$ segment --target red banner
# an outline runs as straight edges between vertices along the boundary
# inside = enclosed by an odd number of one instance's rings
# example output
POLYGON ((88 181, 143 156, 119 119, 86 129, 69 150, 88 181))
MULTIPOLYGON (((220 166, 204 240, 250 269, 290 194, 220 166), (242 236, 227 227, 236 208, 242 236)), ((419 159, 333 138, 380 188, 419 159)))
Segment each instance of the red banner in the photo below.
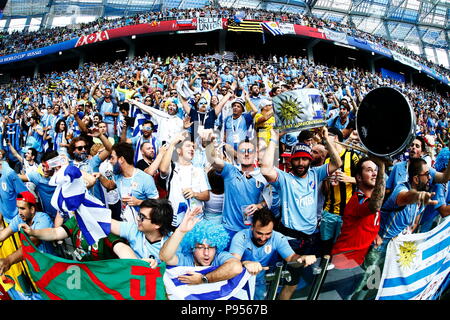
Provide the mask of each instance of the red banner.
POLYGON ((315 38, 322 39, 327 39, 324 33, 321 32, 316 28, 309 27, 295 24, 294 27, 296 35, 298 35, 315 38))
POLYGON ((158 32, 168 32, 182 30, 196 30, 196 19, 191 19, 192 24, 188 25, 182 24, 177 23, 177 20, 165 21, 155 21, 150 23, 126 26, 105 31, 101 31, 88 35, 81 36, 78 40, 75 47, 77 47, 102 41, 121 37, 158 32))

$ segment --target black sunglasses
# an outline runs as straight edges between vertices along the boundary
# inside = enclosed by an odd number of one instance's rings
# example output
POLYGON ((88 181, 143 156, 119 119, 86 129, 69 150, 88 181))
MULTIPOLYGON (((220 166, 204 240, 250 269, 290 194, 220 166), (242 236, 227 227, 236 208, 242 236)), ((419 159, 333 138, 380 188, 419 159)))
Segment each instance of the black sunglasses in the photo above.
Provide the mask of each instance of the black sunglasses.
POLYGON ((145 215, 140 212, 138 214, 138 220, 142 222, 145 220, 143 219, 151 221, 151 219, 146 217, 145 215))
POLYGON ((81 151, 84 149, 85 150, 87 150, 87 146, 85 145, 81 146, 75 147, 76 150, 81 151))

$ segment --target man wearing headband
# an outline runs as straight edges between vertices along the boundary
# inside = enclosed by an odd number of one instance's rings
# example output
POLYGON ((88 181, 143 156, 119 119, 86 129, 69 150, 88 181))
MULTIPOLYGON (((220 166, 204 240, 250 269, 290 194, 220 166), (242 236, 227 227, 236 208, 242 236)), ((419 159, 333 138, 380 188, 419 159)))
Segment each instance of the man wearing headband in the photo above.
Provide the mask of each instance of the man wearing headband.
MULTIPOLYGON (((280 170, 274 166, 275 149, 278 144, 278 135, 276 131, 272 130, 270 142, 262 163, 261 172, 268 182, 272 184, 279 192, 282 208, 282 215, 279 231, 287 237, 292 248, 297 254, 303 255, 318 254, 318 214, 319 184, 339 168, 343 164, 333 144, 329 140, 327 127, 323 127, 318 133, 330 156, 330 162, 318 167, 310 167, 312 160, 311 147, 306 144, 299 143, 293 148, 290 160, 292 169, 289 173, 280 170)), ((300 276, 300 270, 287 267, 292 276, 291 281, 284 287, 280 295, 280 299, 289 300, 296 289, 300 276)))
POLYGON ((201 220, 198 216, 201 212, 201 208, 197 207, 186 213, 182 222, 179 226, 164 244, 160 251, 160 259, 170 266, 207 266, 218 267, 215 270, 205 274, 195 272, 191 272, 187 275, 177 277, 182 283, 191 284, 198 284, 216 282, 231 279, 242 272, 242 265, 240 261, 228 252, 224 250, 227 245, 229 236, 222 226, 206 220, 201 220))

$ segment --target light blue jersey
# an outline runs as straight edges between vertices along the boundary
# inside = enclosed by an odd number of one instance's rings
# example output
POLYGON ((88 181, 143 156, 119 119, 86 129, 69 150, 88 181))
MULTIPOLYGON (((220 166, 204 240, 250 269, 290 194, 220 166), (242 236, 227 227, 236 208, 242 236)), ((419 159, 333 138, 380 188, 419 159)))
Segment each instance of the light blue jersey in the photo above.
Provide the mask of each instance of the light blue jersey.
POLYGON ((144 233, 138 230, 138 228, 135 222, 120 222, 120 236, 128 241, 130 246, 136 254, 138 258, 151 258, 155 259, 160 263, 159 253, 161 248, 163 244, 169 237, 163 237, 163 239, 159 241, 152 243, 146 238, 144 233))
POLYGON ((234 120, 232 115, 228 116, 225 120, 226 143, 230 145, 235 146, 235 150, 237 148, 237 144, 245 140, 245 139, 248 134, 248 129, 252 126, 253 122, 253 116, 247 112, 242 114, 239 118, 234 120))
MULTIPOLYGON (((252 240, 252 229, 240 230, 233 238, 228 252, 237 254, 241 256, 241 261, 255 261, 260 263, 263 267, 274 265, 278 258, 277 253, 284 259, 286 259, 290 256, 295 253, 290 246, 287 237, 277 231, 273 231, 272 235, 265 244, 259 247, 254 244, 252 240)), ((256 282, 265 282, 265 271, 262 271, 257 275, 256 282)))
POLYGON ((397 185, 392 193, 381 208, 381 215, 379 235, 384 239, 390 239, 397 236, 414 223, 416 217, 424 210, 424 206, 420 205, 419 203, 415 203, 400 207, 396 203, 398 194, 404 191, 409 191, 410 189, 409 183, 401 183, 397 185))
MULTIPOLYGON (((34 217, 32 221, 31 228, 35 230, 41 229, 52 228, 54 225, 52 220, 49 215, 43 212, 36 212, 34 217)), ((45 253, 54 254, 53 246, 51 242, 45 241, 41 241, 38 247, 37 246, 38 250, 45 253)), ((12 220, 9 226, 14 233, 19 231, 19 224, 24 224, 25 222, 21 219, 19 215, 16 215, 12 220)))
MULTIPOLYGON (((125 196, 130 195, 135 197, 139 200, 145 200, 150 198, 155 199, 159 198, 159 194, 156 187, 153 177, 149 175, 141 170, 136 168, 135 174, 131 177, 125 178, 122 174, 113 176, 117 186, 117 188, 121 198, 125 196)), ((135 206, 134 209, 139 213, 139 206, 135 206)))
MULTIPOLYGON (((388 179, 386 182, 386 189, 394 190, 397 185, 408 181, 408 161, 403 161, 395 164, 392 169, 388 179)), ((436 171, 434 168, 430 168, 430 173, 431 177, 430 184, 433 183, 435 177, 436 171)))
POLYGON ((306 177, 302 178, 298 177, 291 173, 287 173, 276 168, 277 174, 277 180, 271 184, 278 190, 281 199, 282 217, 282 222, 285 227, 310 235, 316 230, 318 221, 317 210, 318 202, 320 190, 319 185, 328 175, 328 163, 321 166, 310 168, 306 177))
POLYGON ((20 193, 28 190, 25 185, 13 169, 12 170, 6 161, 1 161, 2 166, 0 178, 0 212, 3 216, 5 220, 9 223, 18 213, 16 202, 17 195, 20 193))
POLYGON ((55 218, 57 211, 51 204, 51 200, 54 192, 57 187, 49 185, 50 177, 46 178, 41 175, 38 171, 33 171, 28 173, 27 174, 28 180, 36 185, 36 191, 41 203, 44 212, 48 213, 52 219, 55 218))
POLYGON ((450 205, 450 191, 449 193, 450 186, 450 182, 443 184, 435 184, 431 186, 430 192, 434 192, 436 194, 432 198, 432 200, 437 200, 438 202, 435 206, 430 205, 426 206, 422 216, 420 224, 422 225, 420 232, 424 232, 429 231, 432 225, 434 219, 440 214, 438 210, 441 206, 450 205))
POLYGON ((262 199, 262 195, 261 194, 264 188, 264 184, 254 178, 255 177, 248 178, 238 169, 229 163, 225 163, 224 169, 220 173, 224 179, 225 191, 223 217, 223 224, 226 229, 234 231, 238 231, 249 228, 250 226, 244 224, 243 206, 259 203, 262 199))

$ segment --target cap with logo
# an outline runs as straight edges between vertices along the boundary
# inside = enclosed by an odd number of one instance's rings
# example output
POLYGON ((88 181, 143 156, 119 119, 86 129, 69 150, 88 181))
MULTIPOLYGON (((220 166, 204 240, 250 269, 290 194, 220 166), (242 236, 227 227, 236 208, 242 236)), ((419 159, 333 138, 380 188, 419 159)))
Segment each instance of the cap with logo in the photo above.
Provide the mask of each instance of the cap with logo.
POLYGON ((311 149, 312 148, 308 145, 303 143, 297 143, 292 150, 290 159, 292 160, 293 159, 303 157, 308 158, 312 160, 311 149))
POLYGON ((16 198, 17 201, 24 201, 28 203, 35 204, 37 203, 37 201, 34 195, 29 191, 25 191, 20 193, 19 193, 16 198))

